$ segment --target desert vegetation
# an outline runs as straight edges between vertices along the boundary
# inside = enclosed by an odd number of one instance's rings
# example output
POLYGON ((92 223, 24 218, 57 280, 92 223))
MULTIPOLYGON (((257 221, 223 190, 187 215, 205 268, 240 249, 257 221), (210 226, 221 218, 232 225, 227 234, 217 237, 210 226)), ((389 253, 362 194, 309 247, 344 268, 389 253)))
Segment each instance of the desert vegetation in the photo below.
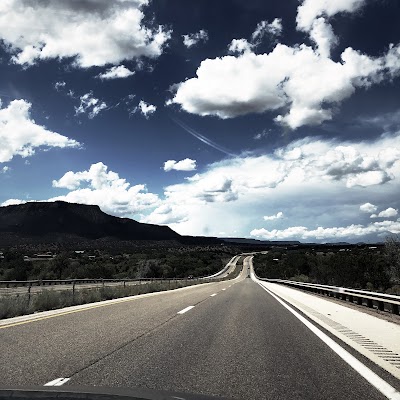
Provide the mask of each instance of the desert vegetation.
POLYGON ((255 255, 254 262, 255 271, 258 276, 273 279, 284 279, 361 289, 373 290, 396 294, 400 294, 400 242, 398 237, 391 236, 387 238, 384 246, 370 246, 366 245, 324 250, 309 248, 298 249, 294 248, 290 249, 278 248, 272 249, 266 254, 255 255))
MULTIPOLYGON (((0 281, 14 281, 68 279, 145 279, 140 282, 122 282, 112 285, 105 284, 90 288, 79 288, 78 284, 75 289, 61 290, 54 288, 31 292, 27 290, 22 293, 0 295, 0 319, 49 310, 152 292, 175 289, 206 282, 195 278, 216 273, 222 269, 232 257, 234 251, 229 248, 215 248, 207 246, 188 246, 180 248, 167 248, 157 249, 144 247, 134 250, 122 252, 118 250, 65 250, 58 253, 46 252, 39 255, 31 251, 10 248, 1 252, 0 265, 0 281), (164 280, 150 281, 144 281, 153 278, 161 278, 164 280), (187 278, 191 279, 174 280, 174 278, 187 278)), ((234 274, 228 278, 236 277, 240 270, 239 266, 234 274)))
POLYGON ((178 248, 139 248, 122 252, 117 249, 113 250, 62 250, 58 252, 51 252, 52 257, 45 259, 40 259, 35 252, 11 248, 3 251, 4 258, 0 259, 0 280, 74 279, 80 279, 87 278, 91 279, 156 278, 181 278, 189 276, 195 277, 208 275, 218 272, 229 260, 235 253, 235 249, 227 247, 189 246, 178 248))

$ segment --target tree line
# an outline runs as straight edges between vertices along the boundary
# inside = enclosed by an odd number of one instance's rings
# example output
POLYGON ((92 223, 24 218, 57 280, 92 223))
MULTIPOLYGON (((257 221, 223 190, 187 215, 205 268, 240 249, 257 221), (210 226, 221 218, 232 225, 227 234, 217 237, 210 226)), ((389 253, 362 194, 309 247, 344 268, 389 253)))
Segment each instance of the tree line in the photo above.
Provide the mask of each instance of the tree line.
POLYGON ((233 252, 227 248, 215 250, 205 250, 197 248, 180 251, 171 251, 167 249, 159 250, 152 249, 147 251, 143 249, 131 253, 117 254, 108 253, 101 251, 93 251, 90 258, 85 254, 77 254, 72 251, 63 251, 50 260, 36 261, 24 261, 24 255, 21 251, 11 250, 4 252, 4 258, 0 260, 0 280, 26 280, 49 279, 87 279, 156 278, 181 278, 189 276, 195 277, 209 275, 219 272, 232 256, 233 252))

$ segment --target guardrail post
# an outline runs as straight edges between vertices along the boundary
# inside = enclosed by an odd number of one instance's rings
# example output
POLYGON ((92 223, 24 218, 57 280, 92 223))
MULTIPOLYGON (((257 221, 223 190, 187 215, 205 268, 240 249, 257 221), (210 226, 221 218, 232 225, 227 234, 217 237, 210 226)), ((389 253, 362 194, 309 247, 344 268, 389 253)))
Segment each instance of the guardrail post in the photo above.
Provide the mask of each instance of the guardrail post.
POLYGON ((384 302, 382 301, 378 301, 378 310, 383 311, 384 311, 384 302))
POLYGON ((73 280, 72 293, 72 303, 75 304, 75 286, 76 282, 77 281, 73 280))
POLYGON ((398 315, 399 315, 399 306, 397 304, 393 304, 391 305, 392 313, 398 315))
POLYGON ((27 301, 28 305, 27 303, 28 307, 29 307, 31 296, 31 288, 32 284, 33 283, 29 282, 28 293, 28 303, 27 301))
POLYGON ((371 299, 367 299, 367 307, 372 308, 373 308, 373 300, 371 299))

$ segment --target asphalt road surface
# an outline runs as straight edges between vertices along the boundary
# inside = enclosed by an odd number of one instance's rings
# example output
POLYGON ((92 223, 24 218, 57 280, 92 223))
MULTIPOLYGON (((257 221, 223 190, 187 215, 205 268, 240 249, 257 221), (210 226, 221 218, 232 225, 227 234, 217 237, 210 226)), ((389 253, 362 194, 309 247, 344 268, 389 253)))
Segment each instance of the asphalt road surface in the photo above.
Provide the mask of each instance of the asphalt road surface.
POLYGON ((248 265, 246 260, 240 277, 234 280, 201 285, 173 291, 149 295, 122 302, 59 315, 15 325, 0 326, 0 385, 17 386, 43 385, 58 378, 69 378, 64 386, 138 387, 222 396, 245 400, 258 399, 382 399, 386 398, 354 370, 274 298, 248 277, 248 265))

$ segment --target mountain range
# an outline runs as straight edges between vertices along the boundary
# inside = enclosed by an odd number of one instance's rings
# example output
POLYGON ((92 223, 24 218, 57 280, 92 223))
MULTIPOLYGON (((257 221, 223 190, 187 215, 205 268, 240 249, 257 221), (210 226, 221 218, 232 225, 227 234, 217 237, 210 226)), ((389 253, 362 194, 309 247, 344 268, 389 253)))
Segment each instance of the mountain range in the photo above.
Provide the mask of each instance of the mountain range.
POLYGON ((100 210, 99 206, 69 203, 61 201, 53 202, 30 202, 23 204, 0 207, 0 235, 11 234, 16 237, 35 238, 45 237, 50 240, 51 235, 59 239, 66 239, 71 236, 89 239, 111 238, 121 240, 179 240, 183 237, 168 227, 141 223, 128 218, 121 218, 109 215, 100 210))

